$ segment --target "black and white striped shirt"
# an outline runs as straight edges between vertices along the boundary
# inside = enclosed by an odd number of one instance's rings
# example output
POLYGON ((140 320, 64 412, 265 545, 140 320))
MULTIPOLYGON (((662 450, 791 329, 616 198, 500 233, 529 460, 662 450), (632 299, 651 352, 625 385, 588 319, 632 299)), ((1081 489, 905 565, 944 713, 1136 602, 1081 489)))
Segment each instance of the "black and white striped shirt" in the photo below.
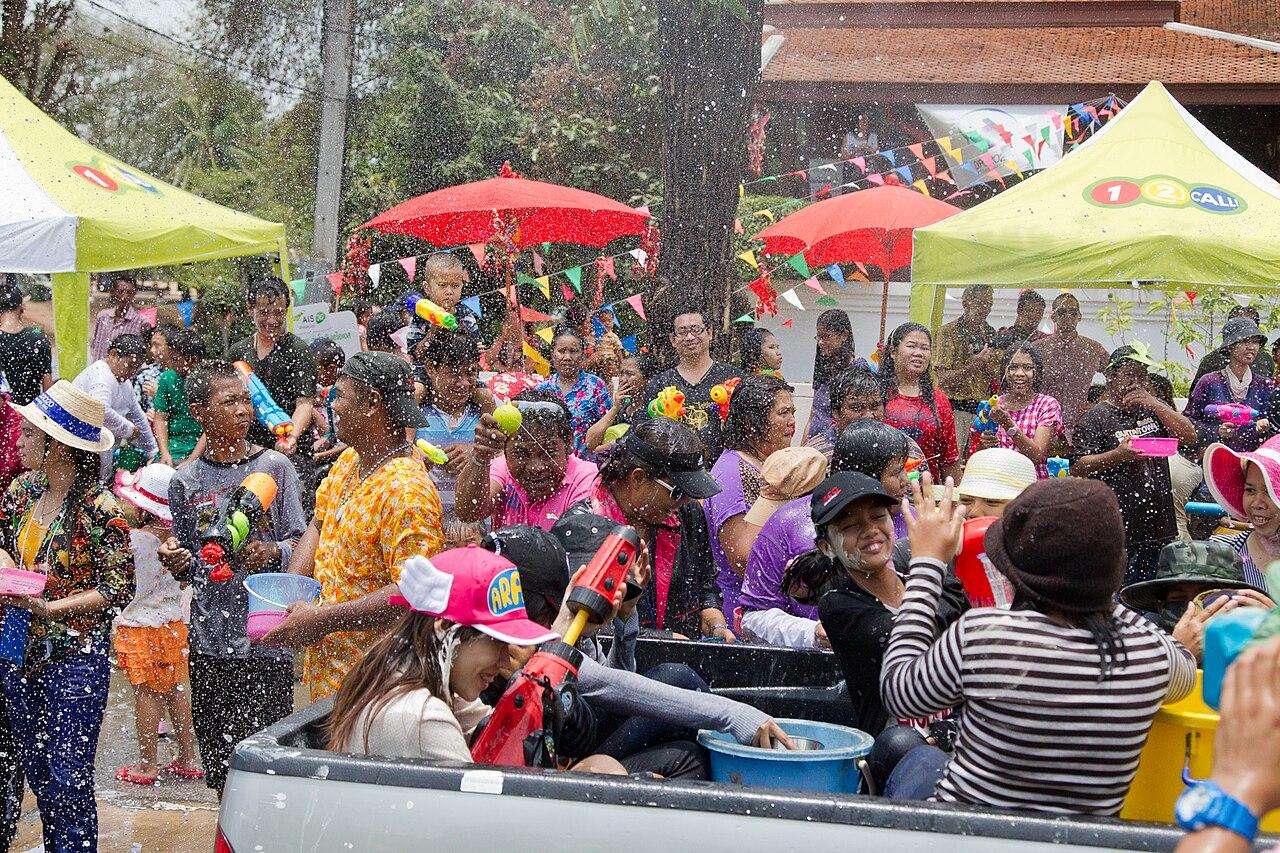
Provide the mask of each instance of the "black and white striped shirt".
POLYGON ((970 609, 938 637, 934 617, 945 567, 932 559, 915 559, 884 659, 881 678, 882 697, 887 710, 902 718, 918 717, 963 703, 956 751, 934 793, 935 800, 1060 813, 1114 815, 1119 812, 1136 771, 1139 755, 1159 706, 1188 696, 1195 682, 1195 661, 1182 646, 1137 614, 1117 605, 1113 612, 1121 627, 1121 656, 1108 678, 1103 679, 1099 651, 1090 631, 1063 626, 1035 610, 970 609))

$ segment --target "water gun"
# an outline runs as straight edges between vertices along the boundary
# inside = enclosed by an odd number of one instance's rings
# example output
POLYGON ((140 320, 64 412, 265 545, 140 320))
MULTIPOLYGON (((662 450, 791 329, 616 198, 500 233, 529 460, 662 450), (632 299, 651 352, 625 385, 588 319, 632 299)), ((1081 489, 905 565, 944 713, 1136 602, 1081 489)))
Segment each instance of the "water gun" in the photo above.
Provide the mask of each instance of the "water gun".
POLYGON ((411 313, 431 324, 446 329, 455 330, 459 328, 455 315, 446 311, 440 306, 425 297, 413 296, 407 296, 404 303, 411 313))
POLYGON ((624 525, 616 525, 567 596, 566 605, 575 615, 562 640, 553 640, 542 645, 510 683, 472 749, 472 758, 476 763, 518 767, 530 766, 553 767, 557 760, 555 742, 569 703, 573 701, 582 653, 574 647, 588 621, 603 622, 613 611, 613 601, 620 584, 624 584, 639 552, 640 540, 634 529, 624 525))
POLYGON ((248 475, 232 493, 212 523, 199 532, 200 547, 198 553, 199 559, 210 568, 209 581, 224 582, 233 578, 230 562, 246 543, 254 530, 266 515, 277 494, 277 484, 268 474, 258 472, 248 475))
POLYGON ((1219 404, 1211 404, 1205 407, 1205 411, 1208 416, 1217 418, 1224 423, 1228 423, 1238 427, 1246 427, 1262 416, 1259 411, 1246 405, 1235 403, 1221 403, 1219 404))
POLYGON ((1056 457, 1049 457, 1046 462, 1048 473, 1051 478, 1065 477, 1069 476, 1069 471, 1070 463, 1068 459, 1054 456, 1056 457))
POLYGON ((903 466, 909 481, 918 481, 921 477, 921 472, 920 468, 926 464, 927 459, 908 459, 903 466))
POLYGON ((416 439, 415 446, 422 451, 428 460, 437 465, 444 465, 449 461, 449 457, 445 451, 437 446, 423 439, 416 439))
POLYGON ((740 381, 740 377, 733 377, 725 382, 713 386, 709 392, 710 400, 719 407, 722 423, 727 420, 729 405, 733 394, 740 381))
POLYGON ((293 424, 291 418, 274 400, 269 391, 247 362, 238 361, 233 364, 248 388, 256 415, 261 424, 278 438, 289 436, 293 430, 293 424))
POLYGON ((991 419, 990 415, 992 408, 998 405, 998 399, 995 395, 988 400, 984 400, 978 403, 975 418, 973 423, 974 429, 981 433, 995 433, 998 429, 998 425, 991 419))
POLYGON ((1208 517, 1219 517, 1226 516, 1227 512, 1222 506, 1215 502, 1199 501, 1191 501, 1184 504, 1184 509, 1187 514, 1192 515, 1208 517))
POLYGON ((673 386, 667 386, 658 392, 657 396, 648 404, 647 411, 650 418, 665 417, 677 420, 681 418, 684 412, 685 395, 673 386))
POLYGON ((964 521, 961 549, 955 560, 954 569, 956 577, 961 583, 972 607, 998 607, 1006 609, 1012 604, 1014 593, 1011 583, 992 566, 987 556, 984 542, 986 531, 997 519, 993 517, 978 517, 964 521))

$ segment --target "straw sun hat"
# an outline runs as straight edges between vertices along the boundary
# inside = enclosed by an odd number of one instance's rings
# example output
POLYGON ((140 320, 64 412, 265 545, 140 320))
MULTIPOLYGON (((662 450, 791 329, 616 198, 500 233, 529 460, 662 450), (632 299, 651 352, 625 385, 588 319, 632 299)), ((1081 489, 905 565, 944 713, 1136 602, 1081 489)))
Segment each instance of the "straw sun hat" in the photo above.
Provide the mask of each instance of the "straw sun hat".
POLYGON ((46 391, 38 395, 29 405, 8 404, 35 426, 52 438, 68 446, 92 452, 101 452, 111 449, 114 443, 114 436, 104 428, 104 403, 64 380, 58 380, 46 391))

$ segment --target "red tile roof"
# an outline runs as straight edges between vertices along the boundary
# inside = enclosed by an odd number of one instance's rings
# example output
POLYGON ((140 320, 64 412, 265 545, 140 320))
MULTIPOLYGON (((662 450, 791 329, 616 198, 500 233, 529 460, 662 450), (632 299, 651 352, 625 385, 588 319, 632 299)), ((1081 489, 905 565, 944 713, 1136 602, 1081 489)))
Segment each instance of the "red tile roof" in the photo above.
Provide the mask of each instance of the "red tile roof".
POLYGON ((1280 4, 1275 0, 1182 0, 1180 20, 1184 23, 1260 38, 1280 41, 1280 4))
POLYGON ((957 102, 990 102, 993 89, 1004 89, 1010 99, 1041 95, 1053 102, 1101 96, 1110 91, 1129 97, 1153 78, 1163 81, 1179 97, 1194 102, 1235 102, 1280 103, 1280 53, 1157 27, 1111 27, 1005 28, 906 28, 784 29, 785 42, 764 72, 763 96, 776 100, 932 100, 957 102), (983 94, 987 96, 977 101, 959 99, 983 94), (1208 88, 1223 95, 1205 97, 1208 88))

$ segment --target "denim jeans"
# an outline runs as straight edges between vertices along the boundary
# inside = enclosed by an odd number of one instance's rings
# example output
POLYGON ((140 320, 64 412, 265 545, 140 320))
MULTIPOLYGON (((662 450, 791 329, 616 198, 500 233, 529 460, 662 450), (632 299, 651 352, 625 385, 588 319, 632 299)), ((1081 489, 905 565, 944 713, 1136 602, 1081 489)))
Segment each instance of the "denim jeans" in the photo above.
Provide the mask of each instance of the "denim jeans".
POLYGON ((900 759, 888 777, 883 790, 884 796, 895 799, 927 801, 933 794, 936 786, 943 776, 949 757, 946 753, 934 746, 922 745, 913 749, 900 759))
POLYGON ((27 672, 5 662, 0 670, 0 680, 8 706, 9 718, 21 765, 38 803, 41 819, 46 853, 67 853, 96 850, 98 825, 94 787, 94 760, 109 689, 109 663, 104 653, 83 653, 46 665, 34 672, 27 672))

